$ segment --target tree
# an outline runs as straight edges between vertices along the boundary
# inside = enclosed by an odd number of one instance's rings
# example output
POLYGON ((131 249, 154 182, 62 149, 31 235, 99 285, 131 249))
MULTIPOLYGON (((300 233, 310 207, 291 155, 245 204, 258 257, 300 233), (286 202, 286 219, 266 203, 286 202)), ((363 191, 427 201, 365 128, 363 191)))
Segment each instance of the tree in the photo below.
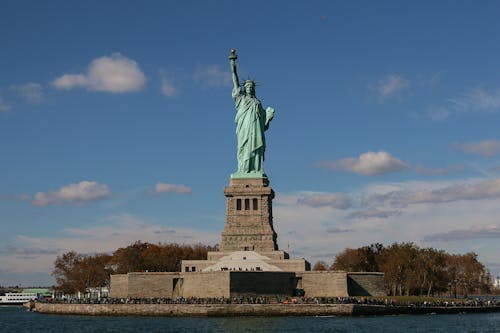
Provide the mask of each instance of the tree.
POLYGON ((378 257, 378 265, 380 269, 384 274, 386 283, 392 295, 409 295, 412 288, 414 288, 418 285, 416 277, 416 264, 418 253, 418 247, 413 243, 394 243, 389 247, 383 249, 378 257))
POLYGON ((97 254, 92 256, 84 256, 78 266, 82 280, 82 284, 85 288, 94 287, 109 286, 110 280, 110 275, 114 272, 109 264, 111 260, 111 256, 107 254, 97 254))
POLYGON ((143 243, 140 241, 136 241, 136 242, 124 248, 119 248, 113 253, 112 262, 114 266, 115 272, 121 274, 131 272, 144 270, 144 259, 142 255, 143 251, 150 245, 147 243, 143 243))
POLYGON ((336 255, 334 262, 331 269, 335 270, 356 271, 364 271, 369 272, 378 271, 378 264, 376 259, 381 252, 384 248, 382 244, 378 243, 374 243, 369 246, 365 246, 357 249, 348 248, 336 255))
POLYGON ((440 292, 446 291, 448 278, 447 273, 447 267, 449 255, 442 250, 438 250, 431 248, 426 248, 421 250, 420 251, 417 266, 420 279, 420 290, 418 294, 425 294, 429 296, 433 295, 435 291, 440 292))
POLYGON ((207 251, 215 251, 215 247, 208 246, 200 244, 190 245, 180 245, 176 243, 164 244, 157 244, 143 243, 138 241, 124 248, 120 248, 114 252, 112 260, 116 272, 121 274, 130 272, 145 271, 154 271, 158 272, 163 271, 181 271, 181 260, 202 260, 207 258, 207 251))
POLYGON ((97 287, 109 285, 109 277, 112 272, 109 264, 111 256, 106 254, 86 255, 79 254, 74 251, 70 251, 57 257, 54 265, 54 269, 52 273, 56 280, 56 289, 65 293, 85 292, 88 287, 97 287))
POLYGON ((323 261, 317 261, 313 267, 312 270, 315 271, 327 271, 328 269, 328 265, 323 261))
POLYGON ((477 260, 477 254, 473 252, 470 252, 463 255, 457 255, 453 256, 452 264, 454 275, 453 285, 455 289, 455 293, 460 292, 466 297, 470 294, 482 288, 482 278, 485 274, 485 266, 477 260))
POLYGON ((80 287, 77 282, 78 281, 76 267, 78 263, 82 258, 82 256, 74 251, 70 251, 59 256, 58 255, 54 264, 54 269, 52 273, 56 281, 56 288, 64 293, 73 293, 77 291, 80 287))
POLYGON ((431 248, 420 248, 412 242, 408 243, 393 243, 389 248, 377 243, 355 249, 346 249, 336 256, 331 269, 351 271, 380 271, 384 273, 388 293, 394 295, 426 295, 430 296, 434 294, 448 291, 454 295, 461 294, 466 296, 474 292, 489 292, 491 284, 491 278, 484 266, 477 259, 477 254, 472 252, 461 255, 449 254, 444 251, 431 248))

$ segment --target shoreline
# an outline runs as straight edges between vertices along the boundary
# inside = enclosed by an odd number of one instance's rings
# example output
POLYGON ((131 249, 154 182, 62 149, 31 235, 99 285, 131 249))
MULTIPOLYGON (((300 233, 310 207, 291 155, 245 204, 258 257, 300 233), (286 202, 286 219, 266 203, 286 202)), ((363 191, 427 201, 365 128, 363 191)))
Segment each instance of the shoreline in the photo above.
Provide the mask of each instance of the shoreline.
POLYGON ((100 316, 158 316, 181 317, 226 317, 249 316, 267 316, 271 317, 284 316, 369 316, 402 315, 445 314, 500 312, 500 306, 478 306, 420 307, 353 304, 59 304, 34 302, 36 303, 24 303, 27 309, 44 314, 100 316))

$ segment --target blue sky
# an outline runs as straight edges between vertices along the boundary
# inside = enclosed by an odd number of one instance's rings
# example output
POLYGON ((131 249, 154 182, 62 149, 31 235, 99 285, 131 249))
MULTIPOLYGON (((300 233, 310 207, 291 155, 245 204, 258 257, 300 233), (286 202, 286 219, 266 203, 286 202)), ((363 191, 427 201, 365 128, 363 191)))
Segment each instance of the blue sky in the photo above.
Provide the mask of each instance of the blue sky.
POLYGON ((237 48, 239 76, 256 79, 257 95, 265 106, 273 106, 277 112, 267 134, 266 171, 277 194, 274 204, 275 227, 280 248, 314 262, 320 259, 330 262, 338 251, 377 242, 412 241, 423 247, 431 246, 455 253, 476 252, 495 276, 500 275, 500 84, 500 5, 493 1, 378 1, 259 1, 245 2, 223 1, 2 1, 0 13, 0 223, 0 285, 40 285, 53 283, 50 273, 55 256, 71 249, 84 253, 111 251, 136 241, 217 244, 225 221, 225 200, 222 190, 236 168, 236 142, 228 56, 230 48, 237 48))

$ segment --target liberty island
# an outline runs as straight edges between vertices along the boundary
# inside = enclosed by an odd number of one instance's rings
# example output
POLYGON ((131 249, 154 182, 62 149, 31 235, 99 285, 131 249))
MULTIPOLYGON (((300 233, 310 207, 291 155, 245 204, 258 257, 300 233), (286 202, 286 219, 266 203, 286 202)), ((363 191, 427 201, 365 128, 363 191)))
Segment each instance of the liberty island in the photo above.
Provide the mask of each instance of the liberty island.
POLYGON ((451 307, 427 306, 415 308, 404 307, 391 307, 386 297, 383 273, 375 272, 326 271, 311 271, 310 263, 305 258, 291 258, 287 252, 279 249, 274 225, 272 204, 275 193, 264 170, 266 143, 265 133, 268 129, 276 111, 271 107, 263 108, 255 93, 255 82, 247 79, 241 86, 236 67, 236 50, 232 49, 229 58, 233 82, 232 97, 235 103, 236 114, 235 118, 237 142, 237 171, 230 175, 229 184, 223 191, 226 198, 226 220, 221 235, 220 248, 216 251, 209 251, 206 260, 182 260, 180 272, 131 272, 111 275, 110 300, 100 304, 36 303, 31 307, 43 313, 109 315, 198 316, 282 316, 371 315, 475 312, 498 311, 498 307, 458 306, 451 307))

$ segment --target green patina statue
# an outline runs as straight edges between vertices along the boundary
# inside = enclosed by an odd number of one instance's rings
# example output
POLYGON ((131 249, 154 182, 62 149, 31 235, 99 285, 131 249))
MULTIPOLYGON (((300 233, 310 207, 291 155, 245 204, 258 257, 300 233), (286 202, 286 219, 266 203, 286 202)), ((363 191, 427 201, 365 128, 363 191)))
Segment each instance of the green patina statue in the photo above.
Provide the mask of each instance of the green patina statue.
POLYGON ((229 57, 230 61, 233 83, 232 97, 235 101, 235 105, 237 112, 235 119, 238 144, 237 154, 238 164, 238 171, 232 174, 230 178, 268 178, 264 172, 265 138, 264 132, 268 129, 270 122, 273 118, 274 114, 274 108, 268 107, 264 110, 260 101, 256 98, 255 91, 255 82, 252 80, 246 80, 242 86, 240 86, 236 68, 236 50, 232 49, 229 57))

